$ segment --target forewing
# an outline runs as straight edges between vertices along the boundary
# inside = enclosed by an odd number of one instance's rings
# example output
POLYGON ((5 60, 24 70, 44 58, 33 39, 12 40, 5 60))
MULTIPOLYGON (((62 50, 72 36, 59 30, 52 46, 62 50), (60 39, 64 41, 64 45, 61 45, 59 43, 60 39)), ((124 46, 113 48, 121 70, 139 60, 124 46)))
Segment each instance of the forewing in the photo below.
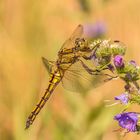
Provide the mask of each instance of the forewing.
POLYGON ((76 38, 81 38, 81 37, 83 34, 83 27, 80 23, 80 26, 79 24, 73 32, 70 38, 70 39, 75 41, 76 38))

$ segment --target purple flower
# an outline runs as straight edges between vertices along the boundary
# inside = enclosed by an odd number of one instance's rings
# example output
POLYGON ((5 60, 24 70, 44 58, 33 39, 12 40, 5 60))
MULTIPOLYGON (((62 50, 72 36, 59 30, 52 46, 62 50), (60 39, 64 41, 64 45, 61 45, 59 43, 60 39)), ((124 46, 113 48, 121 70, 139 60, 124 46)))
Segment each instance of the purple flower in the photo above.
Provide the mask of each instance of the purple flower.
POLYGON ((122 102, 120 103, 127 104, 129 100, 129 98, 128 94, 124 93, 120 95, 115 97, 115 100, 120 100, 122 102))
POLYGON ((138 113, 134 112, 124 112, 126 113, 118 114, 115 116, 114 115, 114 119, 118 121, 120 126, 123 128, 127 129, 128 131, 133 132, 137 131, 137 127, 138 117, 138 113))
POLYGON ((124 61, 122 56, 120 55, 116 55, 114 58, 114 65, 119 68, 123 67, 124 65, 124 61))

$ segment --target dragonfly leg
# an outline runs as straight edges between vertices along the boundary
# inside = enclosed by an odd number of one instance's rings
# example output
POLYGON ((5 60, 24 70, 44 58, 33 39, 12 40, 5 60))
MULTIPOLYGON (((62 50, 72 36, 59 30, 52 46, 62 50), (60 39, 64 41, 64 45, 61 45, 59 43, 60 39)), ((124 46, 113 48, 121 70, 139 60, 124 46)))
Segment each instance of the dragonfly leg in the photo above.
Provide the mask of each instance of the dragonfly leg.
POLYGON ((87 66, 83 61, 79 59, 80 62, 83 67, 89 74, 94 75, 97 73, 98 76, 98 72, 99 73, 103 70, 107 70, 109 68, 105 67, 100 69, 92 69, 87 66))
POLYGON ((86 60, 90 60, 95 56, 95 52, 91 52, 93 53, 89 56, 84 55, 83 58, 86 60))
POLYGON ((90 59, 94 58, 95 54, 101 43, 100 41, 99 43, 97 43, 92 49, 92 51, 91 54, 88 56, 85 55, 85 56, 82 57, 86 60, 92 60, 90 59))
POLYGON ((118 78, 118 76, 113 76, 108 74, 104 74, 110 77, 106 79, 103 81, 107 82, 114 79, 118 78))
POLYGON ((110 78, 108 78, 103 81, 106 81, 104 82, 109 81, 113 79, 115 79, 119 76, 113 76, 109 74, 104 73, 100 73, 104 70, 105 70, 109 69, 106 67, 99 69, 101 70, 97 69, 91 69, 81 60, 79 60, 84 68, 89 74, 94 75, 105 75, 109 77, 110 78))

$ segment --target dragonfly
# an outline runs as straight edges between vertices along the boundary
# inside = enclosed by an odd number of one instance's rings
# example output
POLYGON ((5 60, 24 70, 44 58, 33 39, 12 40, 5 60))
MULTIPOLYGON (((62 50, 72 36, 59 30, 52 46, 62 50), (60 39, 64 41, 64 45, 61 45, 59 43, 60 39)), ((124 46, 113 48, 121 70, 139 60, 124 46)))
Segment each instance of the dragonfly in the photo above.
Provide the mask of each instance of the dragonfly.
POLYGON ((92 50, 96 50, 99 46, 101 42, 102 41, 95 41, 97 42, 91 45, 88 41, 83 38, 82 39, 83 31, 83 26, 79 24, 72 34, 69 39, 66 40, 60 49, 58 53, 58 57, 56 61, 55 62, 51 61, 49 61, 45 58, 44 57, 42 58, 43 62, 47 68, 50 74, 50 77, 49 84, 44 94, 37 105, 36 106, 34 110, 32 111, 27 119, 26 124, 26 128, 24 129, 28 129, 33 123, 36 118, 36 117, 44 106, 46 102, 47 102, 54 90, 57 86, 62 80, 65 76, 65 74, 72 66, 76 64, 76 65, 80 64, 87 73, 91 75, 101 75, 100 70, 96 70, 91 69, 84 63, 82 59, 89 60, 91 59, 94 53, 93 53, 94 51, 92 50))

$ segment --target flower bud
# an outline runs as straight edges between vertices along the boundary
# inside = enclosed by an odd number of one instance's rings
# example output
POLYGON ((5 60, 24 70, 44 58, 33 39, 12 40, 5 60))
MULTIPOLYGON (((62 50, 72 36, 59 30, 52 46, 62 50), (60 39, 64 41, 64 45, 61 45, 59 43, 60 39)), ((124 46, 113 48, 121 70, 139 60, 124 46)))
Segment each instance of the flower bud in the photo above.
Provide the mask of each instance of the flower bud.
POLYGON ((116 55, 114 58, 114 65, 118 68, 122 68, 124 65, 124 61, 122 56, 120 55, 116 55))

